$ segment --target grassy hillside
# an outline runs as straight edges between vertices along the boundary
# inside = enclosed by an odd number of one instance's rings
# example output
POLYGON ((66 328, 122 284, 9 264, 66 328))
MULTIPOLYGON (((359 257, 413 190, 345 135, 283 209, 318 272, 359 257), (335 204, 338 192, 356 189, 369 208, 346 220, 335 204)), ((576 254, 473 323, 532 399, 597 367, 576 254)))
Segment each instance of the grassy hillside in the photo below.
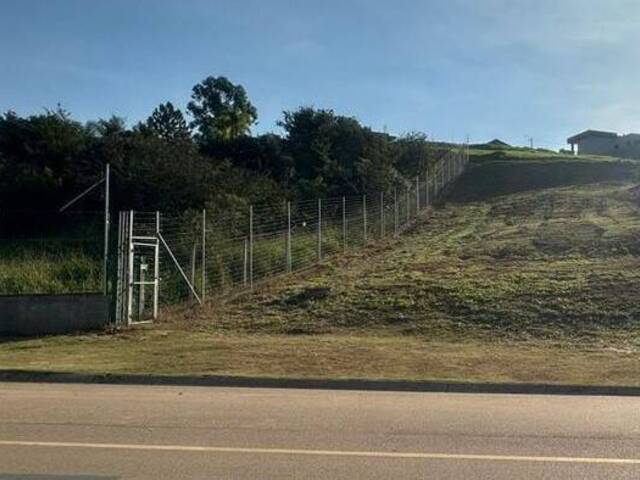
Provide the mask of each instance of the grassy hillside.
POLYGON ((430 212, 411 234, 355 255, 337 258, 307 273, 278 280, 252 293, 202 308, 180 308, 166 313, 163 320, 154 326, 112 336, 81 335, 76 337, 22 341, 0 345, 0 368, 25 368, 86 371, 243 374, 247 375, 469 379, 595 383, 637 383, 640 374, 640 206, 633 192, 637 163, 603 158, 577 158, 551 154, 504 151, 500 152, 474 152, 472 168, 450 193, 449 201, 430 212))
POLYGON ((598 183, 600 184, 543 189, 500 197, 484 202, 448 204, 436 210, 408 239, 370 251, 359 257, 341 259, 326 265, 310 279, 290 279, 248 298, 243 297, 211 312, 196 315, 202 327, 274 333, 336 333, 346 330, 422 336, 447 339, 474 337, 525 339, 539 337, 564 339, 579 336, 593 336, 606 329, 614 332, 637 328, 640 310, 640 210, 630 194, 628 183, 598 183))
POLYGON ((612 181, 630 182, 636 179, 638 174, 637 162, 609 157, 587 156, 576 157, 568 155, 518 149, 505 149, 496 151, 472 150, 470 156, 472 168, 457 183, 455 190, 449 200, 454 201, 471 201, 484 200, 500 195, 572 185, 581 185, 612 181))

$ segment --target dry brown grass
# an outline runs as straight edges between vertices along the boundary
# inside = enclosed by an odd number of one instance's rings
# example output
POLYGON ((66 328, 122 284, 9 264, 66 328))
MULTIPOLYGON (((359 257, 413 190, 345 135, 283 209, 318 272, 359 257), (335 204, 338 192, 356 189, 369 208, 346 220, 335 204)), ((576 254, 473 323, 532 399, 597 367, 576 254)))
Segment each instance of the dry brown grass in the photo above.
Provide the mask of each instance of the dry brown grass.
POLYGON ((513 382, 532 382, 586 384, 639 384, 640 364, 637 351, 549 343, 514 343, 473 341, 459 342, 431 341, 419 338, 391 336, 333 335, 237 335, 143 329, 117 335, 88 335, 24 341, 3 345, 0 360, 3 369, 64 372, 105 373, 201 374, 310 378, 349 378, 513 382))

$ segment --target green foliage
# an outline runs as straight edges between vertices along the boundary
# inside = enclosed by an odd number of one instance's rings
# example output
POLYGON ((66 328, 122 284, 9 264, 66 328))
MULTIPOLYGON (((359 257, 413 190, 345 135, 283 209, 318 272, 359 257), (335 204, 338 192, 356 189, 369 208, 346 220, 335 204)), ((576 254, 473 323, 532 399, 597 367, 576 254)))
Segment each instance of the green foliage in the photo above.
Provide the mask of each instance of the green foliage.
POLYGON ((251 127, 257 119, 257 110, 250 102, 244 88, 240 85, 235 85, 224 76, 216 77, 210 76, 193 87, 191 100, 186 107, 193 117, 192 126, 197 129, 200 140, 204 143, 213 140, 232 140, 242 135, 249 133, 251 127))
POLYGON ((425 172, 430 163, 430 159, 433 155, 428 142, 426 135, 422 133, 414 132, 406 135, 397 141, 399 153, 398 163, 403 174, 410 176, 425 172))
POLYGON ((51 238, 41 242, 1 242, 0 247, 0 294, 43 293, 71 293, 100 291, 102 268, 100 252, 95 249, 95 242, 99 236, 82 242, 51 238))
POLYGON ((191 142, 191 133, 188 127, 185 119, 181 111, 175 108, 171 102, 166 102, 165 104, 161 104, 156 108, 145 122, 138 127, 143 133, 147 133, 169 142, 191 142))
POLYGON ((390 135, 373 131, 367 127, 362 126, 356 119, 337 115, 331 110, 318 110, 308 107, 303 107, 295 111, 284 112, 284 118, 279 124, 285 131, 285 153, 290 160, 292 181, 304 196, 325 196, 360 193, 370 190, 387 190, 398 181, 397 156, 394 140, 390 135))
MULTIPOLYGON (((112 203, 114 209, 131 209, 177 211, 206 207, 221 211, 231 206, 296 197, 301 198, 357 194, 369 191, 387 191, 405 181, 404 177, 423 175, 428 165, 438 157, 438 150, 419 133, 396 138, 361 125, 355 118, 337 115, 333 111, 307 107, 285 112, 280 124, 286 135, 280 136, 272 133, 255 136, 247 135, 258 115, 242 86, 234 84, 225 77, 208 77, 193 87, 192 99, 187 107, 193 118, 191 126, 196 129, 195 143, 182 112, 170 102, 159 105, 144 122, 130 129, 123 118, 114 116, 82 125, 61 108, 24 118, 10 111, 0 118, 0 203, 4 208, 45 210, 54 209, 101 177, 106 162, 113 166, 112 203)), ((100 210, 102 196, 97 193, 83 201, 82 208, 100 210)))
MULTIPOLYGON (((400 138, 373 131, 354 118, 338 115, 331 110, 305 107, 285 112, 279 125, 285 131, 283 136, 272 133, 252 136, 249 131, 258 118, 244 88, 223 77, 208 77, 193 87, 191 100, 186 107, 193 120, 189 126, 180 109, 169 102, 160 104, 146 120, 130 128, 124 118, 116 116, 80 124, 61 108, 25 118, 9 111, 0 118, 0 211, 0 229, 7 238, 27 231, 40 234, 48 227, 67 228, 57 212, 63 204, 102 178, 106 163, 111 165, 111 212, 120 210, 159 211, 188 219, 188 213, 206 208, 212 216, 238 217, 232 221, 245 228, 248 205, 263 205, 265 218, 273 209, 282 208, 283 201, 390 191, 393 187, 409 182, 406 178, 425 173, 426 166, 437 158, 438 151, 423 135, 415 134, 400 138), (26 210, 30 213, 7 218, 6 211, 26 210)), ((99 187, 74 207, 78 211, 100 211, 103 207, 103 190, 99 187)), ((273 262, 281 260, 281 254, 267 246, 264 253, 266 270, 273 262)), ((237 233, 233 227, 228 235, 237 233)))
POLYGON ((80 123, 72 120, 67 112, 59 108, 42 114, 23 118, 10 111, 0 118, 0 206, 4 208, 26 208, 58 201, 72 187, 75 172, 87 146, 87 138, 80 123))

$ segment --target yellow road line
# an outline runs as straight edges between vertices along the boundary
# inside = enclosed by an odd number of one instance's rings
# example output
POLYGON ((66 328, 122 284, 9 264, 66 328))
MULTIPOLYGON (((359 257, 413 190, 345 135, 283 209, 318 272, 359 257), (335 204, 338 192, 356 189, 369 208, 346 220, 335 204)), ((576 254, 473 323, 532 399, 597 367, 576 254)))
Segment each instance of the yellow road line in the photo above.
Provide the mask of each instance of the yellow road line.
POLYGON ((535 456, 445 453, 399 452, 354 451, 266 448, 225 447, 209 446, 127 444, 67 442, 56 442, 0 440, 0 446, 30 447, 74 448, 161 451, 220 453, 240 453, 263 454, 327 456, 358 457, 370 457, 397 459, 431 459, 528 462, 569 463, 608 464, 623 464, 640 465, 640 458, 571 457, 557 456, 535 456))

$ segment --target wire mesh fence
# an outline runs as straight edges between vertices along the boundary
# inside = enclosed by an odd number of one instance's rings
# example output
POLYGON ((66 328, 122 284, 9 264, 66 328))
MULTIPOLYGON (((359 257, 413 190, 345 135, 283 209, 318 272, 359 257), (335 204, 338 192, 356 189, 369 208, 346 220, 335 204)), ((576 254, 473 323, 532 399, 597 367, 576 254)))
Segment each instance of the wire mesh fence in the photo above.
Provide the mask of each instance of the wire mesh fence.
POLYGON ((132 261, 129 271, 134 278, 127 283, 135 285, 135 291, 131 291, 128 300, 133 317, 142 320, 149 317, 147 306, 153 302, 152 289, 145 287, 157 261, 159 286, 157 296, 159 305, 173 304, 187 300, 202 302, 213 296, 250 289, 262 281, 310 267, 336 254, 361 249, 372 243, 400 234, 427 208, 439 199, 446 188, 464 169, 468 160, 465 148, 451 150, 423 174, 390 190, 369 192, 363 195, 308 199, 254 205, 213 215, 205 211, 180 214, 166 214, 159 212, 130 212, 132 224, 132 261), (145 248, 145 238, 157 238, 161 247, 156 260, 145 248))
POLYGON ((201 303, 212 296, 250 289, 258 283, 277 276, 306 269, 334 255, 364 248, 371 243, 399 234, 414 221, 421 211, 439 199, 443 191, 463 170, 468 160, 466 147, 450 149, 421 175, 387 190, 367 192, 363 195, 342 196, 327 198, 306 198, 251 205, 214 214, 203 211, 176 213, 130 211, 122 213, 109 224, 106 205, 104 211, 14 211, 0 210, 0 295, 88 293, 113 293, 113 311, 118 321, 128 323, 156 319, 159 305, 169 305, 189 300, 201 303))

